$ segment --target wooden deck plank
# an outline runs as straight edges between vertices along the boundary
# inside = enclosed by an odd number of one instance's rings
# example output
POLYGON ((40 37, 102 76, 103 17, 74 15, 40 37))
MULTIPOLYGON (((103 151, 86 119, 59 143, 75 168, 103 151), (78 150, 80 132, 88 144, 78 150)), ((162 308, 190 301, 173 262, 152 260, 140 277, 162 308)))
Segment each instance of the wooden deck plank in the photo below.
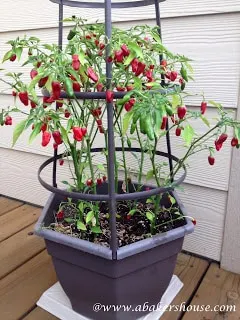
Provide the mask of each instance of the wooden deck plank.
POLYGON ((39 253, 45 248, 45 244, 43 239, 34 235, 32 232, 34 227, 34 223, 28 227, 17 233, 11 237, 7 239, 0 244, 0 279, 2 278, 27 261, 39 253))
POLYGON ((56 320, 59 318, 57 318, 51 314, 39 307, 36 307, 34 310, 25 317, 24 316, 23 320, 56 320))
POLYGON ((5 197, 0 196, 0 216, 23 205, 23 202, 17 201, 18 200, 9 199, 5 197))
POLYGON ((8 238, 21 230, 35 222, 40 214, 41 210, 40 208, 37 208, 33 206, 27 205, 23 205, 7 213, 6 213, 0 217, 0 227, 1 225, 0 234, 0 241, 2 241, 8 238))
POLYGON ((198 305, 210 305, 210 311, 203 311, 199 312, 191 311, 185 313, 183 319, 184 320, 203 320, 201 319, 210 320, 240 320, 240 275, 236 274, 220 269, 219 265, 215 263, 212 263, 198 290, 195 295, 191 302, 191 306, 198 305), (220 306, 224 305, 224 306, 228 305, 235 306, 236 311, 222 311, 218 312, 213 310, 213 308, 218 305, 220 306))
MULTIPOLYGON (((181 253, 178 256, 177 263, 174 272, 174 274, 178 276, 184 285, 183 287, 171 304, 172 305, 180 305, 184 302, 186 303, 189 299, 189 298, 197 287, 203 275, 208 267, 209 263, 205 260, 195 257, 181 253)), ((166 311, 160 320, 174 320, 179 318, 181 311, 166 311)))
POLYGON ((1 319, 8 320, 15 320, 22 317, 35 306, 36 302, 44 291, 54 284, 57 280, 50 256, 49 256, 45 250, 39 254, 11 273, 0 281, 0 311, 1 319))

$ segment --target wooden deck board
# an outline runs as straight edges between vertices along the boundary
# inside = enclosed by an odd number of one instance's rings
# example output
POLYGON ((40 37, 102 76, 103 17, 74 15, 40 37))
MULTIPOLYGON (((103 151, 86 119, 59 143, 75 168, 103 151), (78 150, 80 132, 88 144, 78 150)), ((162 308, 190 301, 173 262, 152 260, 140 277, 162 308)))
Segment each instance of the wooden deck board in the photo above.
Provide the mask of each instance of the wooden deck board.
POLYGON ((0 245, 0 279, 2 278, 40 252, 45 248, 44 240, 32 234, 34 224, 30 225, 30 226, 15 234, 11 237, 4 241, 0 245))
POLYGON ((194 319, 199 320, 240 320, 240 275, 239 275, 220 269, 219 265, 215 263, 212 263, 202 282, 193 299, 191 302, 191 306, 205 306, 210 305, 210 311, 206 311, 196 312, 194 311, 186 312, 182 320, 190 320, 194 319), (214 311, 213 308, 218 305, 221 306, 232 305, 236 307, 236 311, 220 312, 214 311))
POLYGON ((30 310, 34 307, 36 302, 44 291, 54 284, 57 280, 50 256, 47 253, 45 250, 27 262, 0 281, 0 309, 1 319, 8 320, 15 320, 22 317, 30 310))
POLYGON ((10 199, 0 196, 0 216, 14 209, 23 205, 23 202, 22 202, 15 200, 10 199))
POLYGON ((30 225, 36 221, 40 213, 41 209, 28 205, 24 205, 6 213, 0 217, 0 241, 2 241, 8 238, 26 227, 30 225))
MULTIPOLYGON (((57 318, 51 314, 47 312, 41 308, 39 307, 37 307, 25 317, 24 316, 23 320, 54 320, 59 319, 57 318)), ((70 318, 69 320, 71 320, 70 318)))
MULTIPOLYGON (((199 258, 184 254, 180 253, 178 256, 177 263, 174 272, 174 274, 178 276, 184 285, 179 293, 173 301, 171 305, 181 305, 181 303, 187 303, 189 299, 192 295, 196 289, 207 268, 208 268, 209 263, 205 260, 199 258)), ((176 320, 180 317, 181 311, 170 311, 165 312, 161 319, 162 320, 176 320)))

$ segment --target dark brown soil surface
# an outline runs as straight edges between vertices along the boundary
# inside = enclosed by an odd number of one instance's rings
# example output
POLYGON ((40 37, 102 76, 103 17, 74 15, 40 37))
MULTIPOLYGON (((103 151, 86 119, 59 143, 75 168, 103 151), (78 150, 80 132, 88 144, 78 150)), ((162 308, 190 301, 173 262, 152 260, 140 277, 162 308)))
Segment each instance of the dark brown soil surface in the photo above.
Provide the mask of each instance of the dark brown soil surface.
MULTIPOLYGON (((133 208, 133 202, 130 201, 126 202, 117 202, 117 221, 116 228, 117 226, 118 245, 120 247, 145 239, 152 236, 150 222, 146 215, 147 210, 154 211, 153 204, 151 203, 143 203, 139 202, 134 206, 139 210, 132 215, 129 215, 129 211, 133 208)), ((109 213, 108 205, 105 201, 99 204, 99 222, 102 233, 98 234, 92 232, 89 225, 86 231, 78 230, 76 220, 72 219, 74 217, 78 214, 77 209, 67 204, 62 207, 62 211, 64 214, 64 218, 60 219, 56 218, 56 221, 50 225, 50 228, 56 231, 63 233, 85 240, 108 247, 110 246, 110 240, 109 213)), ((172 229, 185 225, 186 223, 185 219, 179 211, 177 204, 171 205, 166 205, 166 199, 164 200, 165 206, 160 206, 159 211, 157 215, 154 233, 156 234, 163 233, 172 229)))

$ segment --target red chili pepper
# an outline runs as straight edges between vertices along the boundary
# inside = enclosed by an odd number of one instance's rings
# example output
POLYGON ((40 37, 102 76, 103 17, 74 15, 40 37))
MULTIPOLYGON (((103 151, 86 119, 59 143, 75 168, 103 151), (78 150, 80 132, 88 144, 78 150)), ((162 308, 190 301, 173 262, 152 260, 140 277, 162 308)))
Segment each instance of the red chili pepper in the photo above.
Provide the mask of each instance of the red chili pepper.
POLYGON ((19 92, 19 98, 22 103, 26 106, 28 106, 29 100, 28 96, 28 92, 26 91, 22 92, 19 92))
POLYGON ((97 47, 99 44, 99 40, 97 38, 94 42, 97 47))
POLYGON ((94 71, 90 66, 87 71, 87 75, 89 79, 90 79, 94 82, 98 82, 98 77, 94 71))
POLYGON ((102 184, 102 180, 103 179, 99 178, 97 180, 97 185, 101 185, 102 184))
POLYGON ((178 127, 176 129, 175 135, 176 133, 176 136, 180 136, 181 134, 181 129, 182 128, 178 127))
POLYGON ((107 177, 105 175, 102 177, 104 183, 105 181, 106 183, 107 177))
POLYGON ((15 55, 17 54, 13 54, 10 58, 10 61, 13 62, 15 61, 17 56, 15 55))
POLYGON ((5 120, 4 124, 5 122, 5 125, 12 125, 12 117, 10 116, 6 116, 5 120))
POLYGON ((137 71, 135 72, 135 76, 139 76, 140 74, 144 73, 144 72, 146 65, 144 63, 140 62, 138 64, 137 71))
POLYGON ((133 106, 129 103, 131 102, 126 102, 128 103, 125 103, 124 107, 127 112, 129 112, 132 108, 133 106))
POLYGON ((207 108, 207 104, 204 100, 201 104, 201 114, 205 114, 207 108))
POLYGON ((48 145, 51 139, 51 133, 47 131, 44 131, 42 135, 42 146, 44 147, 48 145))
POLYGON ((93 185, 93 180, 92 179, 88 179, 86 182, 86 185, 90 187, 93 185))
POLYGON ((138 64, 139 62, 137 58, 134 58, 131 63, 132 71, 133 72, 135 73, 136 72, 138 68, 138 64))
POLYGON ((155 67, 154 65, 150 65, 149 67, 152 71, 155 67))
POLYGON ((133 98, 132 98, 127 102, 129 102, 132 107, 136 102, 137 101, 133 98))
POLYGON ((58 145, 55 143, 53 143, 53 149, 56 150, 58 149, 58 145))
POLYGON ((30 101, 30 104, 32 109, 36 108, 36 103, 34 101, 30 101))
POLYGON ((74 92, 80 92, 81 91, 81 87, 79 83, 77 82, 73 82, 73 88, 74 92))
POLYGON ((153 74, 151 70, 149 70, 145 72, 145 75, 150 83, 151 82, 153 81, 153 74))
POLYGON ((107 62, 111 63, 113 60, 113 59, 110 55, 107 59, 107 62))
POLYGON ((215 147, 217 151, 221 151, 219 150, 221 149, 223 145, 221 142, 220 144, 218 140, 217 140, 213 143, 215 143, 215 147))
POLYGON ((63 105, 63 99, 61 98, 60 97, 56 103, 56 108, 58 109, 62 107, 63 105))
POLYGON ((39 80, 38 84, 39 88, 40 88, 44 87, 48 80, 48 76, 45 77, 39 80))
POLYGON ((209 155, 208 157, 208 161, 210 165, 214 165, 215 161, 215 158, 209 155))
POLYGON ((64 212, 63 211, 59 211, 56 216, 58 220, 62 220, 64 217, 64 212))
POLYGON ((197 223, 195 219, 192 219, 192 222, 195 226, 196 224, 197 223))
POLYGON ((73 136, 74 140, 78 141, 82 141, 83 136, 82 131, 80 127, 73 127, 73 136))
POLYGON ((65 118, 69 118, 71 115, 71 113, 66 109, 64 112, 64 114, 65 118))
POLYGON ((99 46, 100 50, 103 50, 105 48, 105 44, 104 43, 100 43, 99 46))
POLYGON ((113 100, 114 95, 113 91, 109 90, 107 90, 106 93, 106 99, 107 103, 111 103, 113 100))
POLYGON ((81 131, 83 136, 86 136, 87 132, 87 128, 83 127, 82 126, 81 131))
POLYGON ((122 50, 118 50, 114 52, 114 60, 119 63, 122 63, 124 58, 124 54, 122 50))
POLYGON ((94 109, 91 111, 93 116, 95 117, 99 117, 101 115, 102 111, 101 110, 101 106, 100 108, 94 109))
POLYGON ((167 116, 163 116, 162 120, 161 129, 161 130, 165 130, 166 128, 168 117, 167 116))
POLYGON ((35 78, 38 74, 38 71, 34 69, 32 69, 30 73, 30 75, 31 79, 35 78))
POLYGON ((187 110, 186 106, 180 106, 177 108, 177 112, 179 119, 183 119, 185 117, 187 110))
POLYGON ((218 139, 218 143, 221 144, 222 144, 227 140, 228 136, 227 134, 223 133, 222 133, 218 139))
POLYGON ((124 92, 125 91, 125 87, 118 86, 116 87, 117 91, 122 92, 124 92))
POLYGON ((103 91, 103 87, 104 87, 102 83, 98 83, 96 86, 96 88, 98 92, 102 92, 103 91))
POLYGON ((121 46, 121 49, 123 53, 124 57, 126 57, 130 55, 130 51, 127 46, 128 45, 124 44, 121 46))
POLYGON ((41 126, 40 130, 43 132, 45 132, 47 129, 47 123, 43 123, 41 126))
POLYGON ((237 138, 235 137, 233 137, 231 141, 231 146, 234 147, 238 145, 239 143, 237 138))
POLYGON ((52 135, 54 140, 57 145, 58 145, 62 144, 63 140, 62 141, 61 133, 57 130, 53 132, 52 135))
POLYGON ((178 74, 176 71, 171 71, 170 76, 170 80, 174 82, 177 78, 178 74))
POLYGON ((162 67, 166 68, 167 66, 167 61, 166 60, 162 60, 160 64, 162 67))
POLYGON ((17 92, 16 91, 12 91, 12 96, 15 97, 17 96, 17 92))
POLYGON ((135 89, 134 88, 133 85, 129 85, 125 88, 127 88, 127 91, 131 91, 135 89))
POLYGON ((61 167, 64 163, 64 160, 63 159, 59 159, 59 164, 61 167))
POLYGON ((56 100, 58 100, 60 98, 61 92, 61 86, 60 82, 56 81, 53 81, 51 85, 52 87, 52 97, 56 100))
POLYGON ((73 54, 75 55, 72 55, 72 66, 75 71, 78 71, 80 67, 80 65, 79 56, 77 54, 73 54))

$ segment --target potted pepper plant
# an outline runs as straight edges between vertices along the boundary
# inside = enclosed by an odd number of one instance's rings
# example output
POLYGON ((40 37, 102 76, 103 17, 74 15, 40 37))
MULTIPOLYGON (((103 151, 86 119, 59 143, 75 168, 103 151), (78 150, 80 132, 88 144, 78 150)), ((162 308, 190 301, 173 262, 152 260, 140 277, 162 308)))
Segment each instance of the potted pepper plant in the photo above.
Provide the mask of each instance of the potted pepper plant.
MULTIPOLYGON (((191 60, 184 56, 172 53, 162 44, 157 27, 139 26, 126 30, 113 27, 111 40, 106 37, 103 24, 88 24, 80 18, 74 16, 64 21, 75 23, 68 35, 68 42, 61 51, 57 44, 45 44, 35 37, 25 37, 9 41, 11 48, 4 56, 3 61, 24 60, 23 66, 31 66, 29 80, 23 82, 21 73, 9 73, 0 79, 12 88, 15 103, 0 112, 0 125, 13 125, 15 113, 21 113, 25 118, 14 127, 13 146, 24 130, 30 130, 30 143, 40 134, 43 148, 51 144, 56 152, 60 150, 56 167, 69 164, 71 179, 64 181, 65 190, 45 183, 40 176, 40 182, 49 190, 53 191, 36 226, 36 233, 45 238, 47 248, 52 257, 60 283, 71 301, 74 310, 91 318, 97 317, 92 308, 95 302, 108 305, 125 304, 136 306, 147 301, 156 305, 170 282, 178 253, 181 249, 185 234, 192 232, 196 220, 186 215, 184 208, 174 190, 183 179, 189 157, 204 150, 210 152, 207 160, 212 167, 215 163, 214 153, 219 152, 225 142, 239 148, 240 123, 234 120, 219 103, 207 102, 203 95, 199 95, 201 102, 199 110, 187 108, 184 101, 191 94, 184 89, 192 77, 191 60), (106 121, 107 103, 112 103, 114 135, 116 147, 113 159, 116 202, 116 227, 117 255, 112 256, 110 226, 112 222, 108 201, 109 157, 108 133, 109 125, 106 121), (169 154, 169 139, 167 153, 159 152, 162 141, 171 134, 177 136, 184 149, 184 155, 179 159, 169 154), (208 103, 217 107, 218 115, 215 124, 211 126, 206 116, 208 103), (191 124, 191 120, 202 121, 206 129, 204 133, 197 134, 191 124), (105 72, 106 59, 112 66, 111 86, 107 87, 105 72), (229 143, 227 127, 233 128, 234 136, 229 143), (96 153, 106 160, 96 163, 96 153), (130 156, 134 159, 135 169, 130 166, 130 156)), ((135 312, 125 313, 118 312, 98 313, 97 319, 137 319, 142 313, 136 307, 135 312)), ((53 161, 54 157, 43 165, 40 170, 53 161)))

